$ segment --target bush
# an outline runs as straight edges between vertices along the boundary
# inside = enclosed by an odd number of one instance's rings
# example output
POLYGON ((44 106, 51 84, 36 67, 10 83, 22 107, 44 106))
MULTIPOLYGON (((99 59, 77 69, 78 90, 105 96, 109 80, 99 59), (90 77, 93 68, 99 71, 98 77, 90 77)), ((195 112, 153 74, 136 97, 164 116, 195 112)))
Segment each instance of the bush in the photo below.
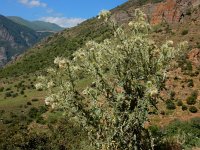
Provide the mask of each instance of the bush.
POLYGON ((199 71, 197 70, 194 72, 195 76, 198 76, 199 75, 199 71))
POLYGON ((192 71, 193 69, 191 61, 187 60, 185 66, 184 70, 185 68, 185 70, 192 71))
POLYGON ((160 141, 160 139, 162 139, 164 134, 163 133, 161 129, 157 126, 155 125, 153 125, 149 127, 149 129, 155 140, 156 140, 155 143, 159 143, 160 141))
POLYGON ((12 95, 12 93, 10 92, 6 92, 5 95, 5 97, 11 97, 12 95))
POLYGON ((12 123, 12 119, 4 119, 2 120, 3 124, 8 124, 12 123))
POLYGON ((189 109, 190 112, 192 113, 196 113, 198 110, 195 106, 191 106, 189 109))
MULTIPOLYGON (((189 121, 182 121, 176 120, 170 123, 168 126, 163 129, 162 129, 165 134, 163 139, 171 139, 172 141, 173 137, 176 137, 176 141, 179 141, 177 142, 182 143, 182 149, 192 149, 192 147, 199 147, 200 145, 200 133, 199 126, 200 118, 195 118, 189 121)), ((172 149, 173 148, 169 148, 165 150, 172 149)), ((159 140, 162 141, 162 139, 159 140)), ((167 140, 163 140, 165 141, 167 140)), ((174 141, 175 143, 175 140, 174 141)))
POLYGON ((187 35, 188 34, 188 30, 186 29, 184 30, 183 30, 181 34, 183 35, 187 35))
POLYGON ((17 118, 17 115, 15 113, 11 112, 10 113, 10 117, 13 118, 17 118))
POLYGON ((43 124, 47 123, 46 122, 42 116, 40 116, 36 119, 36 123, 43 124))
POLYGON ((18 93, 13 93, 12 96, 14 98, 18 96, 18 93))
POLYGON ((0 118, 5 112, 5 110, 0 110, 0 118))
POLYGON ((152 0, 153 3, 159 3, 165 0, 152 0))
POLYGON ((174 99, 175 95, 176 95, 175 91, 171 91, 170 94, 170 99, 174 99))
POLYGON ((10 88, 6 88, 6 91, 10 91, 12 89, 10 88))
POLYGON ((61 57, 57 57, 54 62, 56 66, 56 73, 51 71, 46 77, 38 79, 51 93, 45 100, 45 102, 54 108, 62 109, 64 108, 69 120, 74 120, 76 115, 76 124, 82 126, 84 122, 85 129, 88 131, 90 142, 98 149, 103 149, 106 147, 110 149, 152 149, 152 140, 148 130, 144 126, 144 125, 148 119, 149 108, 155 105, 149 102, 156 101, 158 93, 163 85, 164 70, 168 68, 169 62, 173 60, 179 53, 185 47, 186 43, 182 43, 180 48, 179 46, 176 51, 172 41, 168 41, 159 48, 148 36, 149 24, 145 24, 145 15, 136 8, 136 15, 135 20, 129 23, 130 30, 124 29, 121 27, 115 26, 115 24, 107 18, 110 12, 104 11, 101 13, 100 18, 104 18, 107 23, 117 28, 117 30, 113 33, 117 36, 111 39, 107 39, 100 43, 95 41, 88 41, 84 49, 78 50, 73 56, 73 60, 61 57), (95 76, 92 81, 95 83, 95 86, 89 86, 85 89, 83 89, 84 93, 83 95, 76 83, 80 81, 79 74, 87 76, 95 76), (51 80, 59 88, 54 88, 46 82, 51 80), (116 92, 115 87, 123 88, 123 92, 116 92), (101 100, 103 96, 104 101, 102 105, 98 105, 101 100), (93 103, 88 104, 89 101, 93 101, 93 103), (138 20, 141 25, 138 26, 138 20), (67 87, 65 83, 69 83, 67 87), (57 101, 57 97, 59 97, 59 101, 57 101))
POLYGON ((184 111, 188 109, 186 105, 182 105, 182 110, 184 111))
POLYGON ((4 87, 0 87, 0 92, 3 92, 4 91, 4 87))
POLYGON ((187 9, 186 11, 186 15, 190 15, 189 16, 193 13, 191 12, 192 10, 191 9, 187 9))
POLYGON ((24 91, 23 90, 19 92, 21 93, 19 94, 24 95, 24 91))
POLYGON ((27 102, 27 105, 32 105, 32 103, 31 102, 27 102))
POLYGON ((192 93, 186 100, 188 105, 192 105, 196 104, 196 100, 198 95, 197 91, 196 91, 192 92, 192 93))
POLYGON ((193 87, 194 86, 193 79, 189 79, 188 81, 187 79, 188 85, 188 87, 193 87))
POLYGON ((177 105, 178 106, 182 106, 183 104, 184 103, 180 100, 178 100, 177 105))
POLYGON ((192 118, 191 121, 191 125, 192 123, 193 127, 200 128, 200 118, 196 117, 197 118, 192 118))
POLYGON ((176 105, 175 104, 172 100, 168 99, 166 102, 166 108, 170 110, 172 110, 176 109, 176 105))
POLYGON ((163 109, 160 113, 161 115, 165 115, 165 111, 163 109))
POLYGON ((196 48, 199 48, 200 50, 200 43, 198 41, 196 44, 196 48))
POLYGON ((36 107, 32 107, 28 113, 29 117, 32 118, 36 118, 38 115, 38 109, 36 107))
POLYGON ((193 69, 191 61, 187 60, 187 53, 183 53, 185 54, 182 54, 180 58, 178 60, 179 67, 181 67, 182 71, 185 71, 183 72, 187 71, 191 72, 193 69))
POLYGON ((30 101, 35 102, 39 101, 39 99, 35 98, 34 98, 30 101))
POLYGON ((42 114, 48 111, 48 107, 46 106, 40 106, 39 108, 39 112, 42 114))

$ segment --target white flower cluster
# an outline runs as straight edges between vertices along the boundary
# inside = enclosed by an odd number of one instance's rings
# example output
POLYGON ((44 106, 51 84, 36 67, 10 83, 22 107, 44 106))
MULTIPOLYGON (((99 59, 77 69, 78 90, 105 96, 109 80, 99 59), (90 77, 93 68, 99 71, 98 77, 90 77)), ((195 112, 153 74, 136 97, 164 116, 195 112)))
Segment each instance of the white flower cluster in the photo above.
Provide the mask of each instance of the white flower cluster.
POLYGON ((69 60, 65 58, 61 57, 56 57, 54 61, 54 65, 55 64, 59 66, 59 68, 63 69, 66 68, 69 63, 69 60))
POLYGON ((47 83, 47 88, 50 88, 54 86, 54 82, 52 80, 47 83))
POLYGON ((42 90, 44 87, 45 86, 41 83, 37 83, 35 86, 36 89, 38 90, 42 90))
POLYGON ((39 77, 38 75, 38 80, 42 82, 46 80, 46 77, 41 75, 39 77))
POLYGON ((38 90, 41 90, 45 88, 46 86, 45 87, 46 77, 44 76, 40 76, 42 75, 38 76, 38 80, 39 82, 35 84, 35 88, 38 90))
POLYGON ((111 12, 106 10, 102 10, 99 15, 98 19, 103 19, 107 22, 111 14, 111 12))
POLYGON ((188 48, 188 42, 186 41, 184 41, 179 44, 179 49, 183 49, 188 48))
POLYGON ((127 24, 131 27, 135 26, 134 25, 134 22, 132 21, 131 21, 127 24))
POLYGON ((54 94, 51 95, 45 98, 45 104, 52 107, 52 109, 53 109, 57 108, 55 107, 59 105, 58 104, 56 101, 58 96, 54 94))
POLYGON ((56 73, 56 70, 53 68, 48 68, 47 71, 49 73, 56 73))
POLYGON ((153 85, 152 81, 148 81, 146 86, 147 90, 147 93, 150 97, 154 97, 158 95, 158 90, 155 85, 153 85))
MULTIPOLYGON (((50 74, 47 78, 40 76, 39 79, 41 82, 37 84, 38 89, 44 86, 49 90, 49 96, 45 98, 45 104, 49 105, 53 108, 63 108, 69 117, 76 116, 80 122, 78 123, 83 124, 87 127, 89 132, 93 137, 92 143, 95 144, 99 142, 99 148, 103 147, 100 143, 107 145, 112 149, 116 149, 117 145, 121 146, 119 139, 127 142, 127 146, 123 149, 134 149, 135 144, 134 141, 146 140, 146 137, 136 136, 134 132, 124 132, 121 128, 122 125, 128 131, 138 126, 138 129, 143 129, 143 125, 147 121, 149 108, 151 99, 157 100, 160 89, 165 77, 165 71, 166 71, 170 61, 176 56, 176 52, 173 46, 173 41, 168 41, 161 46, 157 46, 149 37, 148 34, 150 30, 149 25, 146 21, 145 15, 140 11, 136 9, 136 20, 129 22, 130 30, 126 30, 122 27, 114 26, 114 37, 99 43, 92 41, 87 42, 85 46, 74 53, 72 61, 62 57, 55 58, 54 62, 57 66, 55 70, 51 68, 46 71, 50 74), (132 104, 133 96, 135 99, 136 103, 132 104), (92 125, 94 128, 95 134, 92 133, 92 125), (113 137, 113 133, 118 133, 116 137, 113 137), (127 118, 121 117, 129 115, 130 117, 127 118), (85 123, 87 119, 90 124, 85 123), (117 120, 117 124, 113 121, 113 120, 117 120), (95 138, 98 133, 99 138, 95 138), (111 142, 114 139, 116 143, 111 142), (87 83, 84 82, 86 78, 87 83), (137 140, 133 139, 137 137, 137 140)), ((99 18, 108 21, 111 14, 110 12, 105 10, 100 13, 99 18)), ((150 145, 147 138, 146 145, 150 145)), ((186 44, 184 43, 179 45, 182 47, 186 44)), ((112 21, 108 22, 108 25, 111 25, 112 21)))
POLYGON ((173 46, 174 42, 170 40, 165 43, 169 46, 173 46))

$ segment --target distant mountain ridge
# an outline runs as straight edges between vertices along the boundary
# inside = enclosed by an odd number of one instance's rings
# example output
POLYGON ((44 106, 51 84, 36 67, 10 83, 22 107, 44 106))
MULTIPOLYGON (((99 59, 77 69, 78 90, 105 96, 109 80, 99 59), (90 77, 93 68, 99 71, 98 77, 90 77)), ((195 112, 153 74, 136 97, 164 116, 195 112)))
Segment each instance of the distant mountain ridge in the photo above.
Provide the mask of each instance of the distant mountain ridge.
POLYGON ((40 21, 29 21, 24 19, 20 17, 14 16, 8 16, 6 17, 14 22, 27 27, 35 31, 52 31, 57 32, 62 30, 65 29, 56 24, 48 22, 40 21))
MULTIPOLYGON (((190 44, 190 47, 193 48, 200 47, 199 41, 200 37, 200 27, 199 29, 200 21, 200 0, 190 0, 192 1, 184 0, 129 0, 129 1, 111 10, 112 16, 120 25, 125 25, 130 21, 134 19, 135 13, 134 13, 136 8, 139 8, 147 14, 147 19, 153 26, 154 33, 153 31, 152 35, 153 39, 158 42, 161 43, 167 39, 173 40, 175 44, 176 43, 187 40, 190 44)), ((17 74, 19 76, 24 73, 32 73, 41 70, 53 65, 51 64, 56 56, 61 56, 70 57, 73 53, 75 51, 80 48, 88 41, 92 39, 98 42, 100 42, 107 38, 113 37, 112 33, 108 27, 95 17, 85 21, 81 23, 77 26, 64 30, 49 37, 45 40, 38 44, 33 47, 25 53, 15 61, 10 64, 0 71, 0 77, 7 76, 12 76, 17 74)))
POLYGON ((18 24, 12 21, 6 17, 2 15, 0 15, 0 67, 4 66, 7 62, 13 59, 18 55, 24 52, 24 51, 38 42, 43 38, 50 35, 51 34, 53 33, 48 32, 37 32, 34 30, 23 25, 18 24))

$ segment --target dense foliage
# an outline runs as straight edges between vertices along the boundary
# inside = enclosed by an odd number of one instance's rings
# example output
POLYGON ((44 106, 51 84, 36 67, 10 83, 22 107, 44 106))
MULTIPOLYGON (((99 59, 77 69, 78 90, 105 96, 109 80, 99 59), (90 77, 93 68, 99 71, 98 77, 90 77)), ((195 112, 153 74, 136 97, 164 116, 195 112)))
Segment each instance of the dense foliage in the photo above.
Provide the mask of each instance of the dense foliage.
POLYGON ((148 113, 151 108, 155 107, 159 92, 162 88, 165 80, 167 68, 169 70, 169 61, 172 61, 178 52, 185 47, 185 43, 180 44, 175 51, 172 41, 168 41, 160 47, 155 44, 155 42, 148 38, 151 27, 145 20, 146 16, 139 10, 135 10, 136 19, 128 24, 130 28, 126 32, 121 26, 117 26, 116 22, 110 17, 110 12, 104 11, 100 14, 99 18, 104 19, 105 23, 112 27, 114 31, 114 38, 107 39, 100 43, 92 41, 87 42, 84 48, 80 49, 73 54, 73 59, 71 60, 65 58, 57 57, 53 62, 59 67, 56 69, 51 68, 47 70, 50 75, 46 78, 42 76, 39 77, 40 82, 36 86, 37 89, 45 88, 49 89, 49 96, 45 100, 46 104, 56 108, 63 109, 69 119, 74 121, 81 126, 88 132, 91 143, 99 149, 148 149, 153 149, 153 141, 149 132, 144 126, 148 119, 148 113), (91 77, 92 82, 91 86, 81 90, 77 85, 81 78, 91 77))
POLYGON ((160 128, 156 126, 151 126, 150 129, 154 138, 156 139, 156 148, 165 150, 172 149, 184 149, 188 150, 193 148, 194 147, 199 147, 200 145, 200 118, 194 118, 189 121, 185 122, 179 121, 181 120, 176 120, 172 122, 167 126, 163 128, 160 128))

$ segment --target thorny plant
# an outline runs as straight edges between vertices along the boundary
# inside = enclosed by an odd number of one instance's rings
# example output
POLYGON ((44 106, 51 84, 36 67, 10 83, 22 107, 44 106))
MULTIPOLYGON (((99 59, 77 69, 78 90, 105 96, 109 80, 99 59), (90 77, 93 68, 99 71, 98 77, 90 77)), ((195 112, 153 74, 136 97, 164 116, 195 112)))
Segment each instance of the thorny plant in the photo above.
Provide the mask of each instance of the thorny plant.
POLYGON ((97 149, 110 150, 141 150, 154 149, 153 140, 149 131, 145 127, 145 123, 148 122, 148 114, 151 107, 156 107, 159 93, 165 82, 167 70, 169 69, 170 63, 180 51, 186 48, 187 42, 180 43, 175 49, 173 42, 169 41, 158 47, 148 36, 151 31, 151 25, 147 23, 145 14, 137 8, 135 14, 135 20, 128 23, 129 29, 125 30, 122 26, 118 26, 111 15, 110 11, 102 11, 98 18, 104 20, 106 24, 113 28, 114 32, 114 37, 110 39, 106 39, 100 43, 93 41, 88 41, 84 47, 78 50, 73 55, 73 59, 70 60, 62 57, 57 57, 54 61, 57 67, 48 69, 48 76, 39 76, 39 83, 35 86, 39 89, 41 88, 49 90, 49 95, 45 100, 46 104, 51 106, 54 110, 58 108, 63 110, 68 118, 73 120, 87 131, 91 144, 95 145, 97 149), (79 81, 84 78, 91 78, 92 83, 83 89, 79 88, 79 81))

